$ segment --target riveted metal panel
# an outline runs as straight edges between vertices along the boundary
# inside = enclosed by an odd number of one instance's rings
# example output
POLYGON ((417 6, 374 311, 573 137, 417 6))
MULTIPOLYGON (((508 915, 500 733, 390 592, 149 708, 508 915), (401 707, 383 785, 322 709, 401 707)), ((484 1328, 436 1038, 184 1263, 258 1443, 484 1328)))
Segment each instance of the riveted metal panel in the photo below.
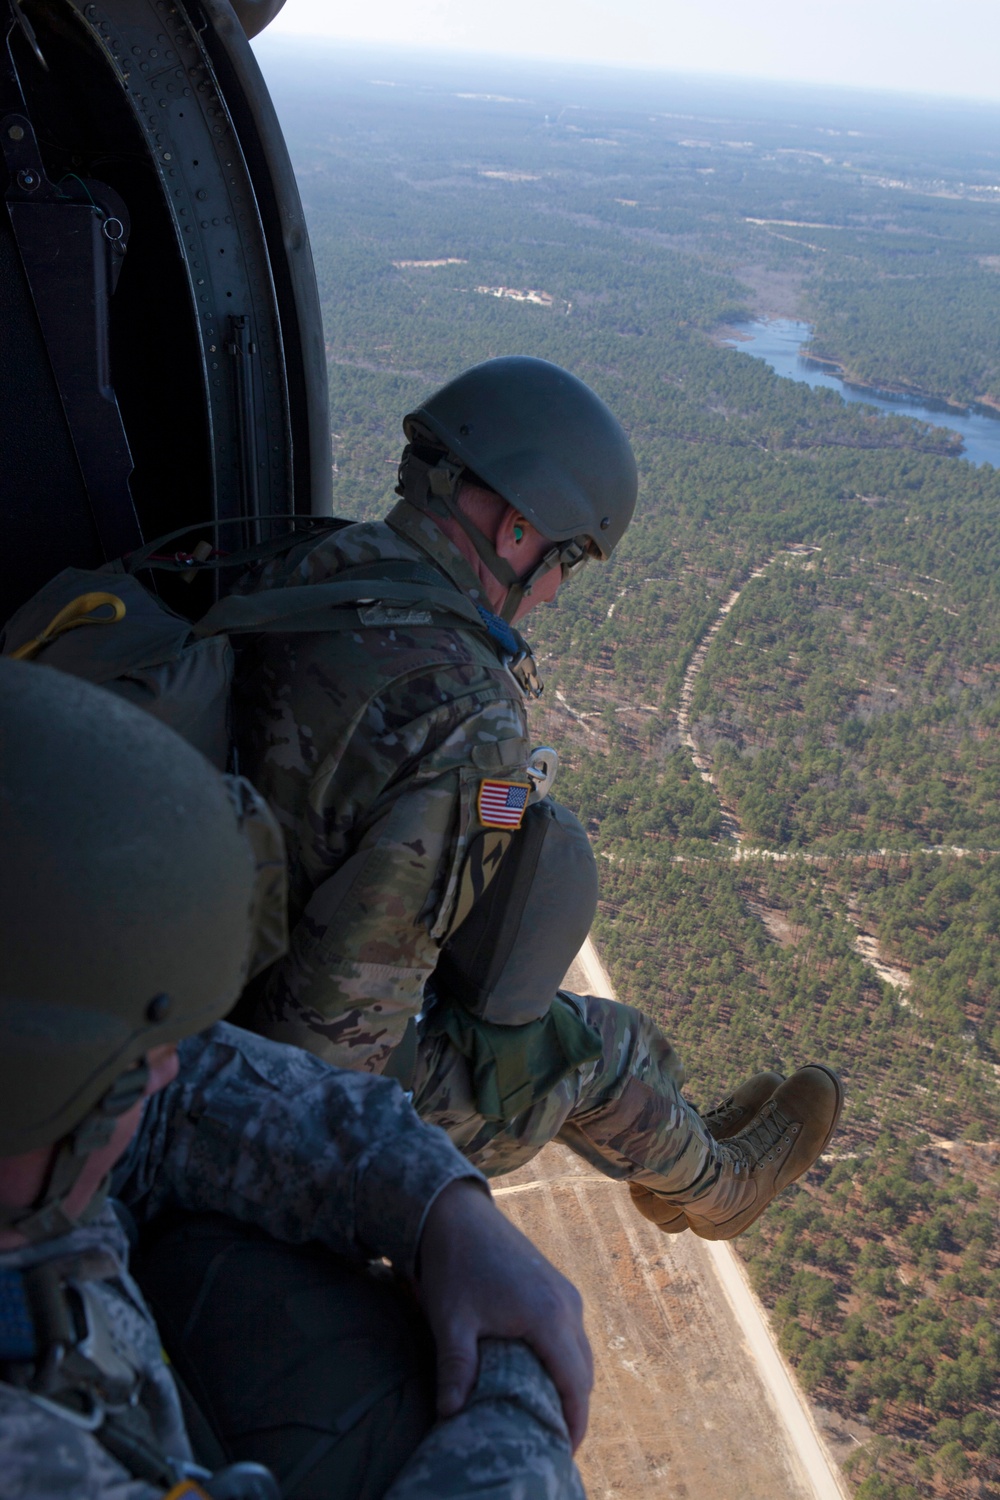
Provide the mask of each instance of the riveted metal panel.
MULTIPOLYGON (((209 518, 243 521, 215 538, 232 547, 269 533, 274 525, 256 518, 298 512, 329 513, 330 467, 326 375, 318 297, 299 196, 277 121, 242 28, 227 0, 27 0, 0 0, 0 17, 7 13, 7 56, 0 61, 0 108, 22 110, 33 124, 48 177, 56 184, 70 176, 106 184, 125 204, 133 222, 127 254, 110 310, 111 374, 135 466, 130 486, 145 537, 209 518)), ((68 562, 86 566, 100 560, 100 547, 83 520, 75 481, 47 482, 44 458, 34 474, 26 471, 4 503, 37 554, 23 572, 32 585, 68 562), (41 529, 42 511, 57 524, 41 529)), ((31 333, 33 368, 21 374, 38 392, 39 451, 66 447, 48 376, 39 363, 37 329, 31 333)), ((25 298, 12 296, 11 309, 20 322, 27 317, 25 298)), ((206 582, 189 591, 191 608, 204 603, 206 582)))

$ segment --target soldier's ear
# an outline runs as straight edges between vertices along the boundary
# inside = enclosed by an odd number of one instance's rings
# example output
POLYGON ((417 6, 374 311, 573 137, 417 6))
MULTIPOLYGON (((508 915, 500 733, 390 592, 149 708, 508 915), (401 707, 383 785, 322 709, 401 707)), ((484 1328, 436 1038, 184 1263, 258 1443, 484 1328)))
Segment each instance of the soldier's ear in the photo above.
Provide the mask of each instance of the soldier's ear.
POLYGON ((514 507, 509 507, 506 518, 513 541, 519 544, 527 538, 532 531, 532 526, 525 516, 514 509, 514 507))
POLYGON ((524 568, 523 556, 530 547, 533 535, 532 525, 527 518, 513 507, 508 505, 498 519, 495 530, 490 536, 499 555, 513 565, 518 572, 524 568))

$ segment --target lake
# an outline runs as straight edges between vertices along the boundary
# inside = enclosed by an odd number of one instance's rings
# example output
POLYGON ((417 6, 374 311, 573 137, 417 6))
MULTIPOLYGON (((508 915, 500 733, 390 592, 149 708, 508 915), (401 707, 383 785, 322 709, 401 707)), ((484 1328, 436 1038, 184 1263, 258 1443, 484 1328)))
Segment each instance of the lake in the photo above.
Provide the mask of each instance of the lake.
POLYGON ((788 319, 772 319, 733 325, 734 337, 723 340, 727 345, 766 362, 779 376, 806 383, 812 387, 827 387, 837 390, 845 401, 868 404, 888 413, 909 417, 959 433, 964 443, 962 458, 978 466, 987 463, 1000 468, 1000 419, 976 409, 958 412, 941 404, 923 402, 850 385, 827 368, 800 354, 801 347, 811 338, 813 330, 809 323, 788 319))

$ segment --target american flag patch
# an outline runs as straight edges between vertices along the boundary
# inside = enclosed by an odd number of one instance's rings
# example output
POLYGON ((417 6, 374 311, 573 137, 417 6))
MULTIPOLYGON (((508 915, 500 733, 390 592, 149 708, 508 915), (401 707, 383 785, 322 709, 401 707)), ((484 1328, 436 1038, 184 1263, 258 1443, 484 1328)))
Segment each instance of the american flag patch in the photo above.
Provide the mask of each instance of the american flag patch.
POLYGON ((480 783, 478 798, 478 819, 484 826, 519 830, 531 788, 529 784, 489 780, 485 780, 480 783))

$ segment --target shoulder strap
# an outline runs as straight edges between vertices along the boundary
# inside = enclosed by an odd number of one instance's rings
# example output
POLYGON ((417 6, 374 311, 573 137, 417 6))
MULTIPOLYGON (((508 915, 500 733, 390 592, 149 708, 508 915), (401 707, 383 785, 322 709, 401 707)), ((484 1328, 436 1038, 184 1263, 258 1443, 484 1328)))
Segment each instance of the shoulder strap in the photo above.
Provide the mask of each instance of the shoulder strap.
POLYGON ((428 619, 414 623, 435 624, 431 612, 460 619, 486 633, 486 626, 473 604, 456 590, 428 583, 373 579, 370 575, 366 578, 338 579, 323 583, 267 590, 257 594, 229 595, 210 608, 193 630, 196 636, 251 633, 312 632, 358 629, 357 606, 380 604, 392 607, 427 610, 428 619), (339 609, 346 611, 339 620, 333 612, 339 609))
POLYGON ((526 694, 537 698, 543 690, 532 651, 522 636, 507 623, 473 602, 433 566, 414 559, 387 559, 348 567, 326 582, 267 590, 241 595, 228 595, 214 605, 194 628, 194 635, 274 633, 309 633, 357 630, 359 626, 392 624, 391 620, 359 620, 358 608, 368 604, 409 611, 409 616, 398 623, 411 627, 448 625, 458 619, 487 636, 526 694), (419 612, 426 618, 413 618, 419 612))
POLYGON ((248 518, 235 517, 219 520, 211 519, 172 531, 125 555, 120 564, 124 571, 130 573, 145 569, 168 572, 210 571, 236 567, 246 567, 279 556, 307 538, 311 529, 314 534, 320 531, 334 532, 356 523, 348 519, 297 514, 276 514, 248 518), (271 520, 278 520, 290 524, 293 529, 288 533, 224 554, 200 558, 182 549, 172 554, 164 554, 162 549, 171 543, 198 531, 211 530, 233 525, 246 525, 271 520))

